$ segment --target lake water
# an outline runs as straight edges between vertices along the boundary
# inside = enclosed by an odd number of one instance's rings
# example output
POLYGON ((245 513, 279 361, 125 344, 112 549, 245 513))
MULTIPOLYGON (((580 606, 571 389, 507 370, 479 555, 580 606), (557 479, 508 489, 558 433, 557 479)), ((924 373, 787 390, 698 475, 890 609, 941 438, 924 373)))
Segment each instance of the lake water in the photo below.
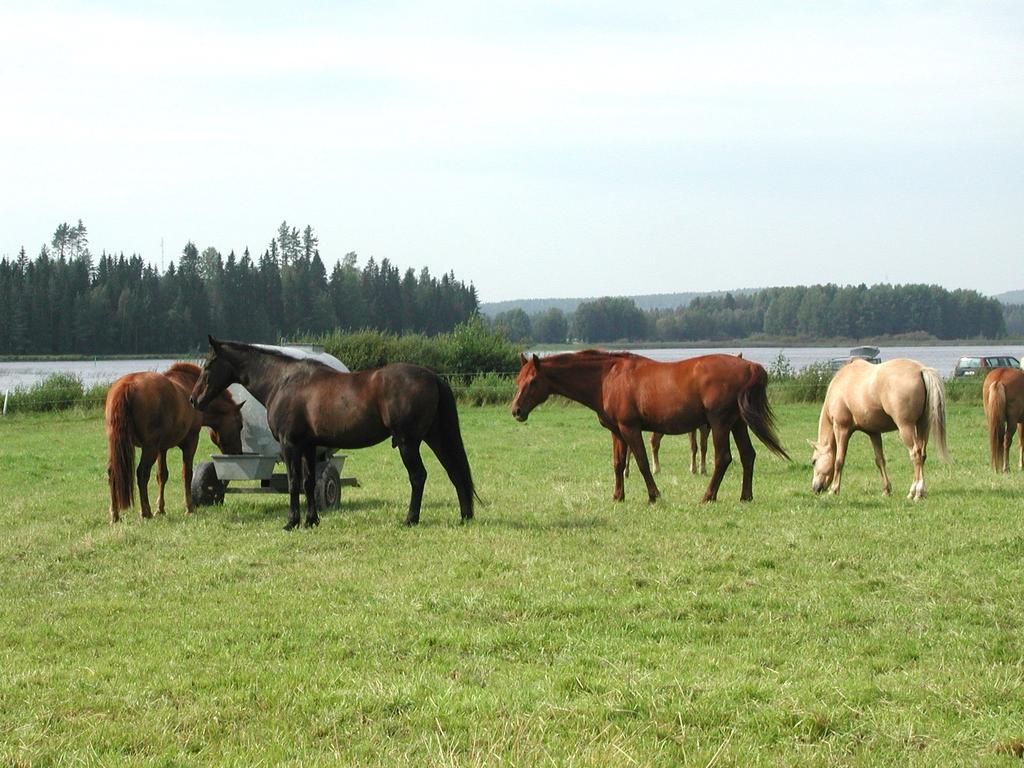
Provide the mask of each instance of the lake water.
MULTIPOLYGON (((144 359, 110 360, 97 359, 92 361, 0 362, 0 396, 5 390, 32 385, 55 373, 67 372, 79 376, 87 387, 95 384, 108 383, 127 373, 138 371, 164 371, 176 360, 166 359, 144 359)), ((759 363, 767 367, 782 353, 797 371, 813 363, 849 355, 849 347, 739 347, 636 349, 631 351, 662 361, 673 361, 710 353, 743 354, 745 358, 759 363)), ((1011 355, 1020 359, 1024 353, 1024 345, 992 345, 933 346, 908 346, 882 347, 880 354, 882 361, 902 357, 909 357, 937 369, 943 377, 948 377, 960 356, 999 355, 1011 355)))

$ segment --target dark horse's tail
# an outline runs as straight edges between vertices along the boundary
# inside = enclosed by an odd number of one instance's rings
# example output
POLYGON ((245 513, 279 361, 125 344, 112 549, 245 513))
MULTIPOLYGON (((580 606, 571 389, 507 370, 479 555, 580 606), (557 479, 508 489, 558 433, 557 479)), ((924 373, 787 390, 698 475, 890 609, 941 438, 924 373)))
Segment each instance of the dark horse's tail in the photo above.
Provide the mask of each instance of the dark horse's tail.
POLYGON ((134 502, 133 468, 134 462, 134 451, 130 410, 130 387, 124 384, 115 384, 108 394, 105 406, 106 429, 108 440, 108 479, 111 497, 111 510, 113 514, 132 506, 134 502))
POLYGON ((473 517, 476 494, 468 459, 462 439, 455 397, 449 384, 444 379, 437 377, 439 398, 436 417, 425 439, 440 461, 457 491, 462 519, 467 520, 473 517))
POLYGON ((791 459, 781 444, 777 435, 775 418, 767 397, 768 376, 764 368, 756 363, 750 363, 751 377, 738 396, 738 404, 742 418, 759 440, 773 453, 790 461, 791 459))

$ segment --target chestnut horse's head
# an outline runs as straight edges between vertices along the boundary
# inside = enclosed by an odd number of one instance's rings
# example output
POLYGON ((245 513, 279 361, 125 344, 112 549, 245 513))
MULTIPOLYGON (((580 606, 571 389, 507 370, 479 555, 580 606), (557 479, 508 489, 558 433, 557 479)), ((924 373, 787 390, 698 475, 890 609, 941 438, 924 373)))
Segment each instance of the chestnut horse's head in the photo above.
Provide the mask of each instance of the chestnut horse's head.
POLYGON ((189 402, 198 410, 203 410, 231 384, 237 382, 237 376, 234 367, 228 359, 223 344, 211 336, 208 337, 211 348, 207 358, 202 367, 200 375, 192 391, 189 402))
POLYGON ((213 401, 207 411, 211 413, 208 426, 212 440, 224 454, 241 454, 243 450, 241 440, 241 433, 243 426, 241 411, 244 402, 236 404, 227 392, 223 397, 218 398, 213 401))
POLYGON ((545 401, 550 396, 550 386, 541 371, 541 363, 536 353, 529 358, 520 353, 521 369, 516 380, 517 392, 512 402, 512 414, 515 419, 521 422, 525 422, 533 408, 545 401))
POLYGON ((833 482, 835 462, 835 452, 831 445, 809 441, 813 450, 812 459, 813 472, 812 489, 815 493, 820 493, 833 482))

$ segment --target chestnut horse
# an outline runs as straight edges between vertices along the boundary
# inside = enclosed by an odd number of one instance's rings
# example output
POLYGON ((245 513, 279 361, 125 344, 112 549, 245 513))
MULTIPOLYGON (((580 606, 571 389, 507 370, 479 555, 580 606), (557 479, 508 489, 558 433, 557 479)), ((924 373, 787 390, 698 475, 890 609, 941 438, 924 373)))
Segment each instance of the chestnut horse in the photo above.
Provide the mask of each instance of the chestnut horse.
POLYGON ((820 416, 818 439, 814 442, 812 490, 817 494, 831 484, 830 492, 838 495, 848 442, 853 432, 862 430, 870 437, 874 450, 876 465, 881 473, 884 495, 892 493, 882 449, 881 433, 897 430, 909 452, 914 469, 914 479, 907 497, 915 500, 926 496, 923 468, 930 431, 934 430, 941 455, 946 459, 945 396, 942 382, 935 370, 909 359, 896 359, 874 365, 861 359, 855 359, 841 367, 830 382, 820 416))
POLYGON ((1012 368, 999 368, 991 371, 986 377, 983 387, 983 402, 989 431, 991 466, 997 472, 1007 472, 1009 468, 1009 457, 1014 431, 1018 429, 1021 433, 1019 467, 1024 470, 1024 371, 1012 368))
POLYGON ((390 437, 393 446, 398 448, 410 480, 411 496, 405 525, 418 524, 427 473, 419 453, 423 441, 433 450, 457 491, 462 520, 473 518, 474 486, 461 435, 455 399, 449 384, 434 372, 418 366, 399 363, 356 373, 341 373, 316 360, 293 358, 271 348, 214 339, 210 336, 211 350, 192 392, 191 402, 201 409, 232 383, 241 383, 266 409, 270 429, 280 444, 289 477, 290 516, 284 530, 291 530, 300 523, 299 498, 303 485, 307 503, 305 526, 312 527, 319 523, 315 499, 316 447, 350 448, 370 447, 390 437))
MULTIPOLYGON (((690 474, 698 474, 697 460, 698 450, 697 432, 700 432, 700 457, 699 474, 706 475, 706 461, 708 440, 710 429, 709 425, 702 425, 699 429, 688 433, 690 453, 690 474)), ((650 434, 651 458, 652 474, 660 474, 660 448, 664 435, 661 433, 655 432, 650 434)), ((629 476, 630 461, 627 455, 627 461, 625 476, 629 476)))
POLYGON ((620 501, 624 498, 623 479, 628 451, 632 453, 646 483, 650 503, 660 496, 649 465, 642 434, 643 430, 666 434, 682 434, 710 424, 715 450, 714 469, 702 502, 714 501, 725 473, 731 461, 730 432, 737 443, 743 469, 741 501, 751 500, 755 453, 747 427, 775 454, 789 458, 776 436, 774 418, 767 399, 767 375, 762 366, 730 355, 708 355, 666 364, 630 353, 589 350, 559 354, 539 358, 520 355, 522 366, 517 379, 518 390, 512 404, 512 416, 525 422, 531 410, 555 393, 587 406, 597 413, 599 422, 612 433, 615 486, 612 499, 620 501))
POLYGON ((141 447, 141 457, 135 475, 138 485, 142 518, 152 517, 148 493, 148 483, 153 463, 158 462, 158 514, 164 514, 164 489, 168 475, 166 452, 174 446, 182 450, 185 504, 187 513, 195 512, 191 494, 192 466, 201 427, 209 427, 212 440, 223 453, 241 453, 241 409, 226 392, 202 411, 195 410, 189 403, 189 395, 200 374, 199 366, 188 363, 177 363, 163 373, 142 372, 125 375, 116 381, 108 391, 105 406, 106 429, 108 440, 108 479, 111 499, 110 518, 112 523, 119 522, 119 511, 133 506, 134 492, 132 481, 135 445, 141 447))

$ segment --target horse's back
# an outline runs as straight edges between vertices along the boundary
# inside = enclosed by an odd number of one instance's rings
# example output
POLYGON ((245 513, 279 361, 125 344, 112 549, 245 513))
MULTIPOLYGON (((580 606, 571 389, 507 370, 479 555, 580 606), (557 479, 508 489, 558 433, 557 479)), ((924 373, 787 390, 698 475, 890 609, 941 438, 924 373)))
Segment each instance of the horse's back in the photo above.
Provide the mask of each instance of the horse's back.
POLYGON ((120 378, 108 391, 107 406, 108 418, 116 398, 122 397, 126 398, 135 440, 141 445, 158 444, 160 448, 173 447, 182 441, 192 429, 198 429, 196 413, 188 403, 188 393, 161 373, 146 371, 128 374, 120 378))
POLYGON ((928 400, 926 388, 922 374, 927 368, 915 360, 898 358, 879 364, 872 364, 862 360, 854 360, 842 367, 837 373, 829 387, 826 404, 832 411, 833 419, 841 420, 840 412, 845 409, 854 426, 869 432, 893 431, 902 423, 915 423, 926 413, 928 400))
POLYGON ((737 408, 737 398, 740 392, 750 381, 756 365, 733 355, 711 354, 668 363, 641 357, 623 362, 619 383, 628 397, 635 401, 637 410, 648 428, 671 434, 691 431, 707 421, 707 413, 737 408))

